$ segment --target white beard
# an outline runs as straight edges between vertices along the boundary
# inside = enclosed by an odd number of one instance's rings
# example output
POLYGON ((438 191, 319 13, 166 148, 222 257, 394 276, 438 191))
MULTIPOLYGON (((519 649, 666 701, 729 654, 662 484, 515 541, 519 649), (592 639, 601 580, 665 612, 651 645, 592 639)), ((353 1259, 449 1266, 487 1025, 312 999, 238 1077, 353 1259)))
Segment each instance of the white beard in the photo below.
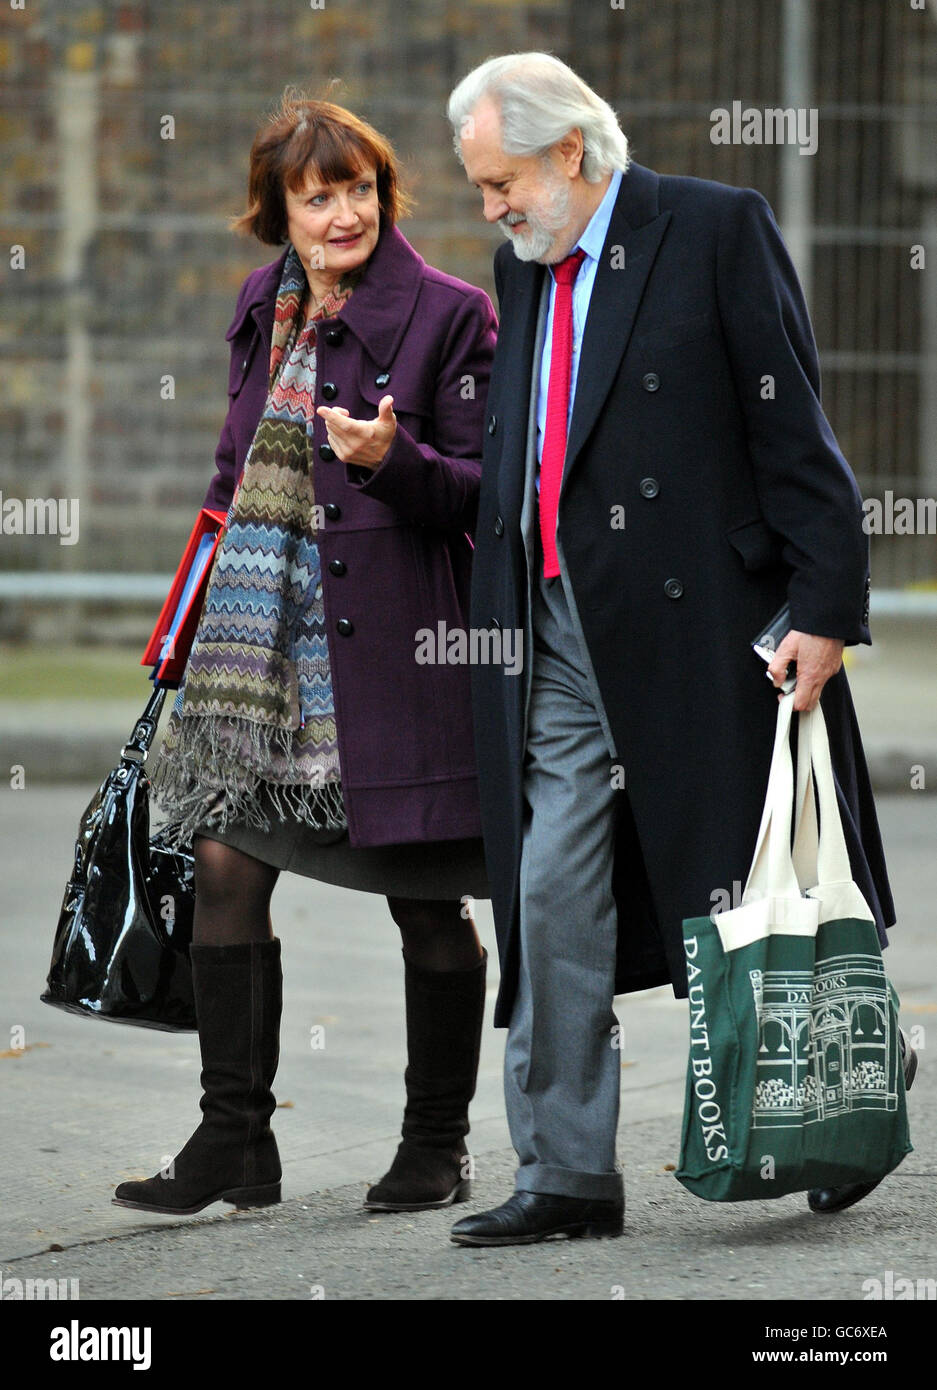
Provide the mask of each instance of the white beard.
POLYGON ((561 180, 552 178, 544 187, 541 197, 522 214, 514 213, 500 219, 498 224, 504 235, 511 240, 515 254, 522 261, 548 261, 557 236, 568 224, 571 196, 568 184, 561 180), (518 221, 526 221, 529 230, 526 234, 513 232, 513 225, 518 221))

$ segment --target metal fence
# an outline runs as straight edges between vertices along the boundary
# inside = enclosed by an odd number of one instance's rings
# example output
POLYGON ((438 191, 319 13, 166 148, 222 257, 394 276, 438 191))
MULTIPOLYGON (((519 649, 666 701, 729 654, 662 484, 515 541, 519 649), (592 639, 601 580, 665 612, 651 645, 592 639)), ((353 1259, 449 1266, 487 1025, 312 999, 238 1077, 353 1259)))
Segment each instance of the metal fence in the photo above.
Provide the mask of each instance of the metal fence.
POLYGON ((928 500, 937 496, 937 6, 881 0, 679 0, 661 5, 629 2, 623 11, 598 5, 574 8, 569 29, 571 63, 617 106, 638 158, 654 168, 758 188, 776 209, 808 298, 820 353, 824 407, 865 498, 882 502, 881 525, 894 521, 894 534, 877 535, 878 513, 869 510, 874 584, 881 589, 914 585, 937 590, 937 537, 928 500), (713 144, 711 112, 737 102, 743 108, 814 108, 817 112, 817 153, 802 156, 796 145, 713 144), (912 511, 899 500, 914 504, 915 531, 904 532, 912 511), (622 41, 622 19, 630 15, 628 41, 622 41), (649 50, 642 38, 653 27, 655 41, 649 50))

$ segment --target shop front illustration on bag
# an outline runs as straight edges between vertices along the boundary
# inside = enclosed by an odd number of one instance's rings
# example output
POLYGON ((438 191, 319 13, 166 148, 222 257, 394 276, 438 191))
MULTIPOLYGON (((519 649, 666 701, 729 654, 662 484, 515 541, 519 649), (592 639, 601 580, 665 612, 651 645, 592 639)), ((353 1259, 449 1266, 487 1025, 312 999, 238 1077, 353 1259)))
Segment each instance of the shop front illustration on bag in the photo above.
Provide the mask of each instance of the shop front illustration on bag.
POLYGON ((897 1110, 902 1083, 900 1046, 889 1024, 888 984, 881 959, 859 954, 817 962, 815 970, 750 971, 753 1004, 759 1027, 756 1079, 752 1117, 752 1129, 784 1128, 823 1121, 826 1117, 866 1109, 897 1110))

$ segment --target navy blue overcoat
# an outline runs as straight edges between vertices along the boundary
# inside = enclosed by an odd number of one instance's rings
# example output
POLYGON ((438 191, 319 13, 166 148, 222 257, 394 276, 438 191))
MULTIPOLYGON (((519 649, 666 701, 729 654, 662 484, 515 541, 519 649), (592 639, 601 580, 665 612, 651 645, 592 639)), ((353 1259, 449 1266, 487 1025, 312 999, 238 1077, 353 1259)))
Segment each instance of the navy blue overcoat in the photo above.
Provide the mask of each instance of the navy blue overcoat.
MULTIPOLYGON (((615 872, 619 920, 617 986, 620 992, 671 982, 678 997, 687 994, 681 919, 706 914, 746 879, 762 810, 777 711, 776 695, 750 642, 788 597, 796 629, 868 643, 868 548, 857 485, 820 406, 817 353, 801 290, 771 210, 759 193, 690 178, 663 176, 632 162, 623 179, 594 285, 583 343, 558 515, 558 533, 623 773, 615 872)), ((526 578, 520 524, 531 361, 544 266, 519 261, 507 244, 494 257, 501 322, 488 402, 471 610, 473 625, 523 628, 526 614, 526 578)), ((503 970, 495 1023, 507 1026, 517 982, 518 871, 524 811, 522 790, 524 682, 495 665, 472 668, 483 826, 503 970)), ((847 680, 842 671, 827 684, 822 697, 854 875, 873 909, 883 942, 894 915, 873 800, 847 680)))

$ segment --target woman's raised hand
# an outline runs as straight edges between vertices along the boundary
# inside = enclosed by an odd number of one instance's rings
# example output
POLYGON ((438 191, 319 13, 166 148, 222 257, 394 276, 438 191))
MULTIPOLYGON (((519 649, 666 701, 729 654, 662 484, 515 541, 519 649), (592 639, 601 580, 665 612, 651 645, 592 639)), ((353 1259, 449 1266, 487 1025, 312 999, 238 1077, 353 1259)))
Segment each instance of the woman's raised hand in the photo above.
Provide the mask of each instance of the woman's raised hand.
POLYGON ((381 399, 377 418, 370 421, 353 419, 344 407, 318 406, 317 412, 326 422, 328 440, 337 457, 346 464, 376 469, 384 458, 396 433, 397 421, 393 409, 393 396, 387 395, 381 399))

